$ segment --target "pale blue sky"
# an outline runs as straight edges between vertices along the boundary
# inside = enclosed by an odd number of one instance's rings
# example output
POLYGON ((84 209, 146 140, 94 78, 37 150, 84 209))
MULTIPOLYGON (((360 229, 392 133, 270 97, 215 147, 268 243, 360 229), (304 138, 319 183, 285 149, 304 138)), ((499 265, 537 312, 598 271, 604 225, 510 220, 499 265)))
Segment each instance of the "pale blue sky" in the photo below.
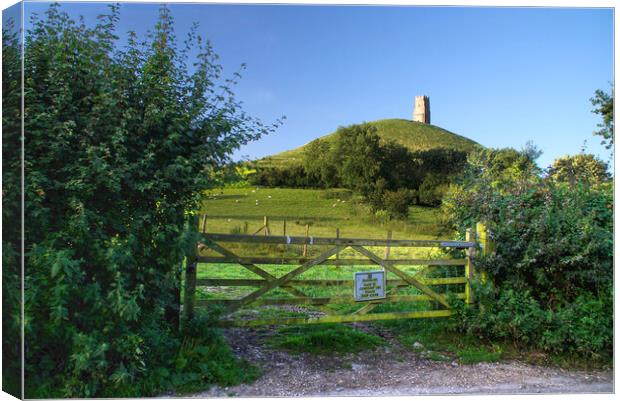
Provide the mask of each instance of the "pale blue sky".
MULTIPOLYGON (((241 149, 235 156, 247 155, 254 158, 300 146, 319 136, 334 131, 338 126, 386 118, 411 118, 414 95, 430 95, 432 123, 491 147, 523 147, 529 139, 544 152, 538 163, 543 167, 559 156, 578 153, 587 139, 587 150, 608 160, 609 154, 592 134, 601 119, 592 113, 589 100, 597 88, 608 90, 613 77, 613 9, 339 6, 170 4, 180 38, 194 21, 200 22, 200 32, 212 41, 226 71, 232 74, 242 62, 249 66, 235 92, 244 103, 247 111, 268 123, 283 115, 287 117, 284 125, 275 133, 241 149)), ((129 29, 144 32, 155 23, 158 7, 155 3, 121 3, 120 37, 129 29)), ((63 3, 63 9, 74 15, 84 14, 89 20, 106 8, 103 3, 63 3)), ((49 3, 30 3, 25 6, 26 22, 31 12, 44 10, 49 3)))

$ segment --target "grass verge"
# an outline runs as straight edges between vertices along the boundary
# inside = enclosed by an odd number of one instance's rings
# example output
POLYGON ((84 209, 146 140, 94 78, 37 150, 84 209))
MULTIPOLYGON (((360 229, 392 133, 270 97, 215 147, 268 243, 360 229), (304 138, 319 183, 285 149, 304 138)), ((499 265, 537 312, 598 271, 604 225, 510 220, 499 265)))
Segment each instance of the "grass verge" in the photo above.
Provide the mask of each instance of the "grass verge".
POLYGON ((317 355, 342 354, 353 354, 374 349, 379 346, 385 344, 384 340, 377 336, 357 330, 347 325, 335 324, 324 324, 326 325, 304 326, 296 326, 280 328, 274 336, 269 340, 268 344, 273 347, 286 350, 294 354, 307 353, 317 355))

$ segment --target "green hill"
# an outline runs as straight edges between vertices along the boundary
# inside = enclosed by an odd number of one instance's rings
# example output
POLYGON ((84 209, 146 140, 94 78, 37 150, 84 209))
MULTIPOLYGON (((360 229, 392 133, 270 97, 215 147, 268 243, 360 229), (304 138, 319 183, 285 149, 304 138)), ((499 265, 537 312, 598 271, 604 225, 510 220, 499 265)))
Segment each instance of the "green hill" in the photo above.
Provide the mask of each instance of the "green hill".
MULTIPOLYGON (((445 148, 469 151, 473 150, 481 145, 469 139, 436 126, 403 119, 387 119, 369 122, 377 128, 377 132, 380 137, 385 140, 393 140, 413 151, 437 148, 445 148)), ((300 147, 263 158, 258 161, 260 166, 267 167, 281 167, 293 164, 300 164, 302 160, 305 145, 300 147)), ((335 132, 319 138, 320 140, 333 141, 336 139, 335 132)))

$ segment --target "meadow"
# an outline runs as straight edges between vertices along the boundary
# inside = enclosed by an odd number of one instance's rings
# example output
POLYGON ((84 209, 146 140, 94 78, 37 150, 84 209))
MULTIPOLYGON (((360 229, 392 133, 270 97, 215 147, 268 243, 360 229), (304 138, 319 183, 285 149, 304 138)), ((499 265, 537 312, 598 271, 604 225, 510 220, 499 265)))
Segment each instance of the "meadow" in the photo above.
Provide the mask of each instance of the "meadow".
POLYGON ((287 235, 304 236, 307 224, 311 236, 334 237, 338 228, 342 237, 365 238, 385 238, 388 230, 392 230, 392 239, 434 239, 451 235, 442 230, 438 223, 440 218, 437 209, 419 206, 411 206, 407 220, 388 220, 386 216, 373 214, 363 202, 349 190, 339 189, 329 189, 325 190, 246 187, 248 188, 227 188, 208 191, 200 214, 208 216, 206 231, 212 233, 244 233, 253 234, 262 227, 264 215, 268 217, 271 235, 283 235, 285 220, 287 235))

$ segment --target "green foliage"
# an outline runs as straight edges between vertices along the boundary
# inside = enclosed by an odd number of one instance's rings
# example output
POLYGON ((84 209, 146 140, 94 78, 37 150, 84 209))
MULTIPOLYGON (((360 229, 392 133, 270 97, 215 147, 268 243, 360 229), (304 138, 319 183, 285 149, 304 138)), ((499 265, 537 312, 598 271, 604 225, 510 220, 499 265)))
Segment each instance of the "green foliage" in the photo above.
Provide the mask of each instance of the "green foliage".
POLYGON ((21 246, 21 163, 19 156, 21 145, 21 50, 19 32, 16 28, 14 21, 10 20, 3 28, 2 41, 2 196, 2 269, 2 390, 18 398, 23 397, 21 390, 21 373, 18 363, 21 359, 21 350, 22 346, 21 333, 22 322, 21 315, 21 246))
POLYGON ((304 326, 297 326, 282 328, 278 331, 278 335, 271 340, 271 345, 296 353, 304 352, 314 354, 348 354, 371 350, 385 343, 380 337, 362 332, 347 325, 331 324, 326 325, 304 326))
POLYGON ((592 158, 579 156, 554 162, 555 173, 542 178, 532 162, 537 152, 531 148, 521 152, 488 150, 474 156, 460 184, 451 186, 442 206, 445 218, 461 233, 478 221, 485 221, 492 239, 498 246, 494 252, 475 261, 476 267, 486 273, 495 287, 481 286, 474 289, 481 308, 465 308, 460 316, 461 330, 487 339, 512 341, 516 345, 543 349, 554 353, 579 352, 593 358, 608 356, 611 351, 611 291, 613 279, 613 188, 611 183, 593 179, 593 175, 588 173, 571 174, 570 183, 563 182, 572 161, 595 162, 592 158))
POLYGON ((470 335, 489 341, 510 341, 517 347, 529 347, 559 354, 570 352, 597 359, 610 357, 613 343, 613 299, 611 286, 596 297, 586 291, 570 302, 564 302, 548 309, 527 290, 518 291, 506 284, 496 291, 489 285, 478 284, 475 288, 480 304, 476 307, 467 307, 461 302, 455 302, 454 306, 457 313, 453 319, 456 328, 470 335))
POLYGON ((317 139, 311 142, 306 146, 302 156, 303 162, 303 166, 308 176, 313 178, 312 182, 318 186, 322 186, 327 188, 339 186, 340 182, 338 168, 340 167, 335 163, 334 154, 330 145, 327 141, 322 141, 317 139))
POLYGON ((272 187, 307 188, 321 187, 322 183, 316 179, 316 177, 307 173, 304 167, 295 165, 282 168, 258 168, 256 172, 248 176, 248 182, 252 185, 256 185, 272 187))
POLYGON ((496 283, 510 282, 517 288, 530 288, 537 299, 543 300, 550 305, 564 297, 572 300, 582 289, 596 293, 611 282, 613 273, 612 264, 613 253, 612 218, 613 193, 611 185, 587 186, 580 184, 571 187, 550 181, 538 180, 530 183, 523 183, 510 192, 502 194, 494 190, 485 192, 481 189, 476 193, 468 192, 467 198, 472 204, 463 205, 462 218, 487 222, 495 241, 501 245, 493 256, 480 261, 478 265, 489 273, 496 283))
POLYGON ((436 207, 440 205, 445 194, 449 188, 449 184, 447 183, 445 178, 435 174, 428 174, 424 179, 419 189, 419 203, 423 205, 436 207))
POLYGON ((571 156, 565 156, 555 160, 552 165, 548 170, 548 177, 559 182, 564 182, 573 185, 578 182, 585 184, 598 184, 609 181, 611 176, 608 170, 608 164, 591 154, 578 154, 571 156))
POLYGON ((400 218, 402 219, 407 218, 409 211, 409 206, 415 203, 416 195, 416 191, 402 188, 395 191, 385 191, 383 194, 383 206, 391 218, 400 218))
POLYGON ((380 176, 381 164, 381 150, 380 139, 376 132, 376 128, 368 124, 340 127, 337 132, 337 140, 334 147, 331 151, 332 157, 339 169, 339 176, 343 186, 354 190, 364 195, 368 194, 372 191, 373 185, 380 176))
MULTIPOLYGON (((123 394, 151 379, 156 369, 172 369, 172 352, 190 352, 197 344, 184 345, 178 334, 181 266, 186 249, 195 239, 188 226, 189 212, 198 208, 202 192, 217 181, 216 172, 229 161, 228 155, 239 146, 273 130, 244 114, 230 89, 240 75, 224 82, 213 48, 191 29, 183 48, 177 49, 170 12, 161 7, 159 22, 143 42, 130 31, 126 46, 118 48, 114 31, 119 17, 119 6, 111 6, 108 14, 100 16, 94 28, 73 20, 54 3, 41 18, 34 16, 26 37, 24 60, 25 143, 26 293, 25 317, 27 397, 40 396, 86 397, 123 394)), ((2 65, 15 66, 15 45, 5 36, 2 65)), ((3 208, 4 221, 18 221, 20 210, 9 198, 3 208)), ((13 258, 19 237, 10 232, 3 240, 6 258, 13 258)), ((3 93, 7 101, 15 101, 21 94, 10 76, 3 93)), ((3 150, 6 166, 20 165, 20 153, 3 150)), ((5 174, 5 189, 19 194, 17 178, 5 174)), ((17 143, 20 133, 13 127, 5 134, 6 144, 17 143)), ((202 382, 219 379, 219 375, 202 375, 202 382)), ((218 344, 204 359, 220 352, 218 344)), ((149 394, 161 388, 157 383, 149 394)))
POLYGON ((595 91, 595 96, 589 100, 595 108, 591 111, 602 116, 603 122, 597 126, 601 129, 593 133, 595 135, 600 136, 604 139, 601 143, 608 149, 613 148, 614 138, 614 123, 613 119, 614 109, 613 105, 614 101, 614 88, 612 84, 611 91, 611 95, 599 89, 595 91))

